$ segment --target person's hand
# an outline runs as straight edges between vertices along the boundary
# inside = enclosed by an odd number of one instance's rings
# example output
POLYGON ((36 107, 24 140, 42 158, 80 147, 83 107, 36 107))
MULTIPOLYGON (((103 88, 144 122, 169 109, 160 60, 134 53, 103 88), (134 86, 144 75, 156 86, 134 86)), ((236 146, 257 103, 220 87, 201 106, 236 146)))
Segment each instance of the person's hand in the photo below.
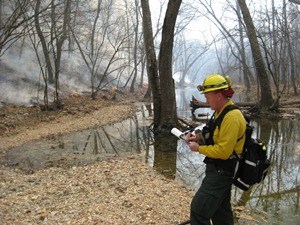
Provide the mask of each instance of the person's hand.
POLYGON ((197 136, 193 133, 192 132, 188 132, 185 136, 184 138, 186 142, 189 146, 191 150, 191 151, 198 152, 199 144, 197 143, 198 139, 197 141, 197 136))
POLYGON ((196 134, 197 143, 200 145, 205 145, 205 141, 201 132, 200 132, 196 134))
POLYGON ((191 150, 191 151, 196 152, 200 151, 198 150, 199 148, 199 144, 196 142, 189 142, 188 144, 191 150))
POLYGON ((197 139, 196 135, 191 132, 188 132, 184 137, 184 138, 187 144, 188 143, 197 141, 197 139))

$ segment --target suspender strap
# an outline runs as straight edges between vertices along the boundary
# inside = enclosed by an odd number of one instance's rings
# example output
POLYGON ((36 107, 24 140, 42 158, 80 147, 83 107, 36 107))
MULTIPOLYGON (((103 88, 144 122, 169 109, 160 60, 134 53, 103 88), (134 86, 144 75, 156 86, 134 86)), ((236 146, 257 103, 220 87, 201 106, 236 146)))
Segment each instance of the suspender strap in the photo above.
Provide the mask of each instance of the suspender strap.
MULTIPOLYGON (((233 154, 229 159, 226 160, 216 159, 208 157, 205 157, 204 162, 204 163, 208 164, 213 164, 216 166, 228 171, 233 171, 235 167, 235 164, 237 160, 237 156, 235 152, 235 150, 233 154)), ((229 105, 225 107, 219 116, 215 119, 214 118, 215 116, 215 111, 211 118, 211 120, 214 119, 214 120, 215 128, 218 126, 219 128, 221 124, 225 115, 230 111, 236 109, 238 109, 238 107, 234 105, 229 105)), ((214 130, 213 128, 212 134, 209 135, 213 135, 214 130)), ((244 133, 242 137, 237 140, 239 141, 244 135, 244 133)))

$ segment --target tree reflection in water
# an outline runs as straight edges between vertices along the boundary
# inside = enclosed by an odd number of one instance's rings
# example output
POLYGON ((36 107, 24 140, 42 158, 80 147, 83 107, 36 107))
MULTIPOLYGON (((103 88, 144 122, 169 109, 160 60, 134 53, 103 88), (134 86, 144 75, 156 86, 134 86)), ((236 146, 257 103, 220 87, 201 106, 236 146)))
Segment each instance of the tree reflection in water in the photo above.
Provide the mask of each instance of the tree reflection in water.
MULTIPOLYGON (((300 220, 299 204, 300 178, 299 172, 300 168, 299 164, 300 160, 300 125, 298 121, 280 120, 265 120, 265 119, 251 122, 255 127, 255 132, 253 136, 260 137, 267 143, 268 153, 272 163, 269 174, 262 183, 255 185, 248 191, 244 192, 234 186, 233 191, 233 200, 236 206, 244 206, 246 205, 259 215, 256 219, 262 224, 297 224, 300 220), (264 222, 264 214, 260 213, 263 211, 268 215, 268 222, 264 222)), ((197 190, 203 178, 204 166, 200 155, 190 154, 179 141, 178 146, 177 171, 181 172, 176 174, 176 179, 197 190)))
MULTIPOLYGON (((300 177, 299 173, 300 167, 300 122, 293 120, 269 120, 263 118, 251 122, 256 127, 254 135, 261 138, 267 145, 268 149, 268 153, 271 159, 272 163, 269 175, 265 179, 261 184, 254 185, 248 192, 243 192, 237 188, 233 188, 233 201, 238 205, 242 206, 247 204, 253 211, 260 215, 262 210, 268 217, 268 223, 263 220, 259 220, 258 224, 299 224, 300 218, 299 199, 300 193, 300 177)), ((182 148, 178 147, 177 170, 184 171, 183 178, 177 174, 175 178, 187 184, 186 185, 197 189, 201 183, 203 170, 202 158, 194 154, 190 154, 182 148), (180 159, 186 162, 180 164, 180 159), (198 174, 193 168, 198 168, 198 174), (187 166, 185 164, 194 164, 187 166), (182 154, 185 156, 180 156, 182 154)), ((181 118, 192 119, 193 117, 190 110, 189 103, 193 96, 202 101, 205 101, 204 96, 199 93, 195 88, 183 88, 181 89, 176 89, 176 95, 178 114, 181 118)), ((240 93, 235 93, 233 100, 237 102, 247 101, 246 96, 240 93)), ((202 114, 211 113, 211 110, 203 108, 196 111, 195 115, 202 114)))

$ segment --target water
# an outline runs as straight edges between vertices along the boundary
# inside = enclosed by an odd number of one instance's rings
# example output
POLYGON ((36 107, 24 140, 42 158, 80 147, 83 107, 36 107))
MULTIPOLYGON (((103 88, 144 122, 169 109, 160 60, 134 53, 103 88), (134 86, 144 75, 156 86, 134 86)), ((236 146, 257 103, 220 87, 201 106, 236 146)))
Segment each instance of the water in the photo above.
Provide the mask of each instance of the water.
POLYGON ((133 117, 114 124, 67 134, 60 134, 51 136, 37 141, 33 141, 16 148, 10 150, 4 157, 0 158, 0 163, 9 166, 15 166, 26 172, 26 171, 31 172, 35 170, 55 166, 71 167, 74 166, 88 164, 106 159, 110 157, 134 155, 142 155, 146 154, 151 138, 149 127, 150 123, 148 111, 146 107, 140 104, 140 111, 133 117))
MULTIPOLYGON (((234 187, 233 194, 235 202, 239 205, 246 205, 259 212, 264 211, 268 216, 268 222, 263 221, 260 216, 255 219, 260 219, 258 224, 300 224, 299 196, 300 192, 300 170, 300 123, 297 121, 290 121, 286 120, 274 121, 258 120, 253 122, 257 132, 256 135, 261 137, 266 141, 268 149, 268 154, 272 162, 270 173, 262 183, 254 186, 245 196, 239 189, 234 187)), ((179 141, 177 156, 177 170, 176 179, 187 186, 196 189, 199 187, 204 176, 204 166, 202 162, 203 158, 200 154, 190 152, 183 141, 179 141)))
MULTIPOLYGON (((9 151, 6 156, 0 159, 0 163, 9 166, 14 166, 29 172, 38 169, 53 166, 64 166, 69 167, 91 163, 103 160, 110 157, 121 156, 139 156, 143 161, 168 178, 176 180, 187 187, 195 190, 199 187, 204 176, 205 166, 202 161, 204 157, 197 153, 191 152, 186 144, 173 136, 168 138, 153 135, 149 128, 152 114, 151 105, 139 104, 140 110, 134 117, 115 124, 68 134, 53 136, 45 140, 32 142, 9 151)), ((255 135, 266 142, 268 149, 268 154, 272 162, 270 173, 262 183, 253 187, 249 192, 243 192, 237 188, 233 188, 234 203, 242 206, 246 204, 256 213, 252 216, 261 224, 300 224, 299 197, 300 173, 300 127, 299 121, 287 120, 271 120, 261 119, 259 120, 252 120, 252 124, 255 128, 255 135)), ((203 96, 194 89, 182 89, 176 91, 178 114, 181 118, 192 119, 189 103, 192 95, 204 102, 203 96)), ((208 119, 212 113, 210 109, 203 108, 196 110, 195 115, 205 114, 208 119)))
MULTIPOLYGON (((272 162, 270 173, 262 183, 254 186, 249 192, 243 192, 234 186, 233 192, 234 202, 238 205, 243 205, 247 204, 256 214, 252 215, 258 222, 258 224, 272 224, 276 225, 285 224, 300 224, 300 212, 299 208, 300 184, 300 122, 291 120, 278 120, 256 119, 251 122, 255 129, 253 137, 259 137, 267 143, 268 154, 272 162)), ((178 141, 177 156, 177 171, 175 176, 178 181, 194 189, 198 189, 204 176, 205 165, 201 161, 205 158, 197 153, 190 152, 185 143, 178 141)), ((205 101, 202 95, 190 89, 184 90, 177 90, 178 116, 186 118, 192 118, 188 105, 192 95, 201 101, 205 101)), ((194 114, 208 114, 208 119, 212 112, 210 109, 198 109, 194 114)), ((241 101, 235 95, 234 101, 241 101)))

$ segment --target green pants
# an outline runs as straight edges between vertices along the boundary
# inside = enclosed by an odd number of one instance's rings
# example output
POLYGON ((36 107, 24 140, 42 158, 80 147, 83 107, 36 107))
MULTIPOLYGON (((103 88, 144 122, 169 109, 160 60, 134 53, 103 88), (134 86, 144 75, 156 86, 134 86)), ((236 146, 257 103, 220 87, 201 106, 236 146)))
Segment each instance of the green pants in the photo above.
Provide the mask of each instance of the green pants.
POLYGON ((190 217, 191 225, 210 225, 212 220, 213 225, 233 225, 233 215, 231 205, 231 188, 233 180, 232 177, 232 172, 226 171, 220 168, 215 167, 213 164, 207 164, 205 173, 206 175, 199 189, 195 195, 193 199, 191 204, 190 217))

